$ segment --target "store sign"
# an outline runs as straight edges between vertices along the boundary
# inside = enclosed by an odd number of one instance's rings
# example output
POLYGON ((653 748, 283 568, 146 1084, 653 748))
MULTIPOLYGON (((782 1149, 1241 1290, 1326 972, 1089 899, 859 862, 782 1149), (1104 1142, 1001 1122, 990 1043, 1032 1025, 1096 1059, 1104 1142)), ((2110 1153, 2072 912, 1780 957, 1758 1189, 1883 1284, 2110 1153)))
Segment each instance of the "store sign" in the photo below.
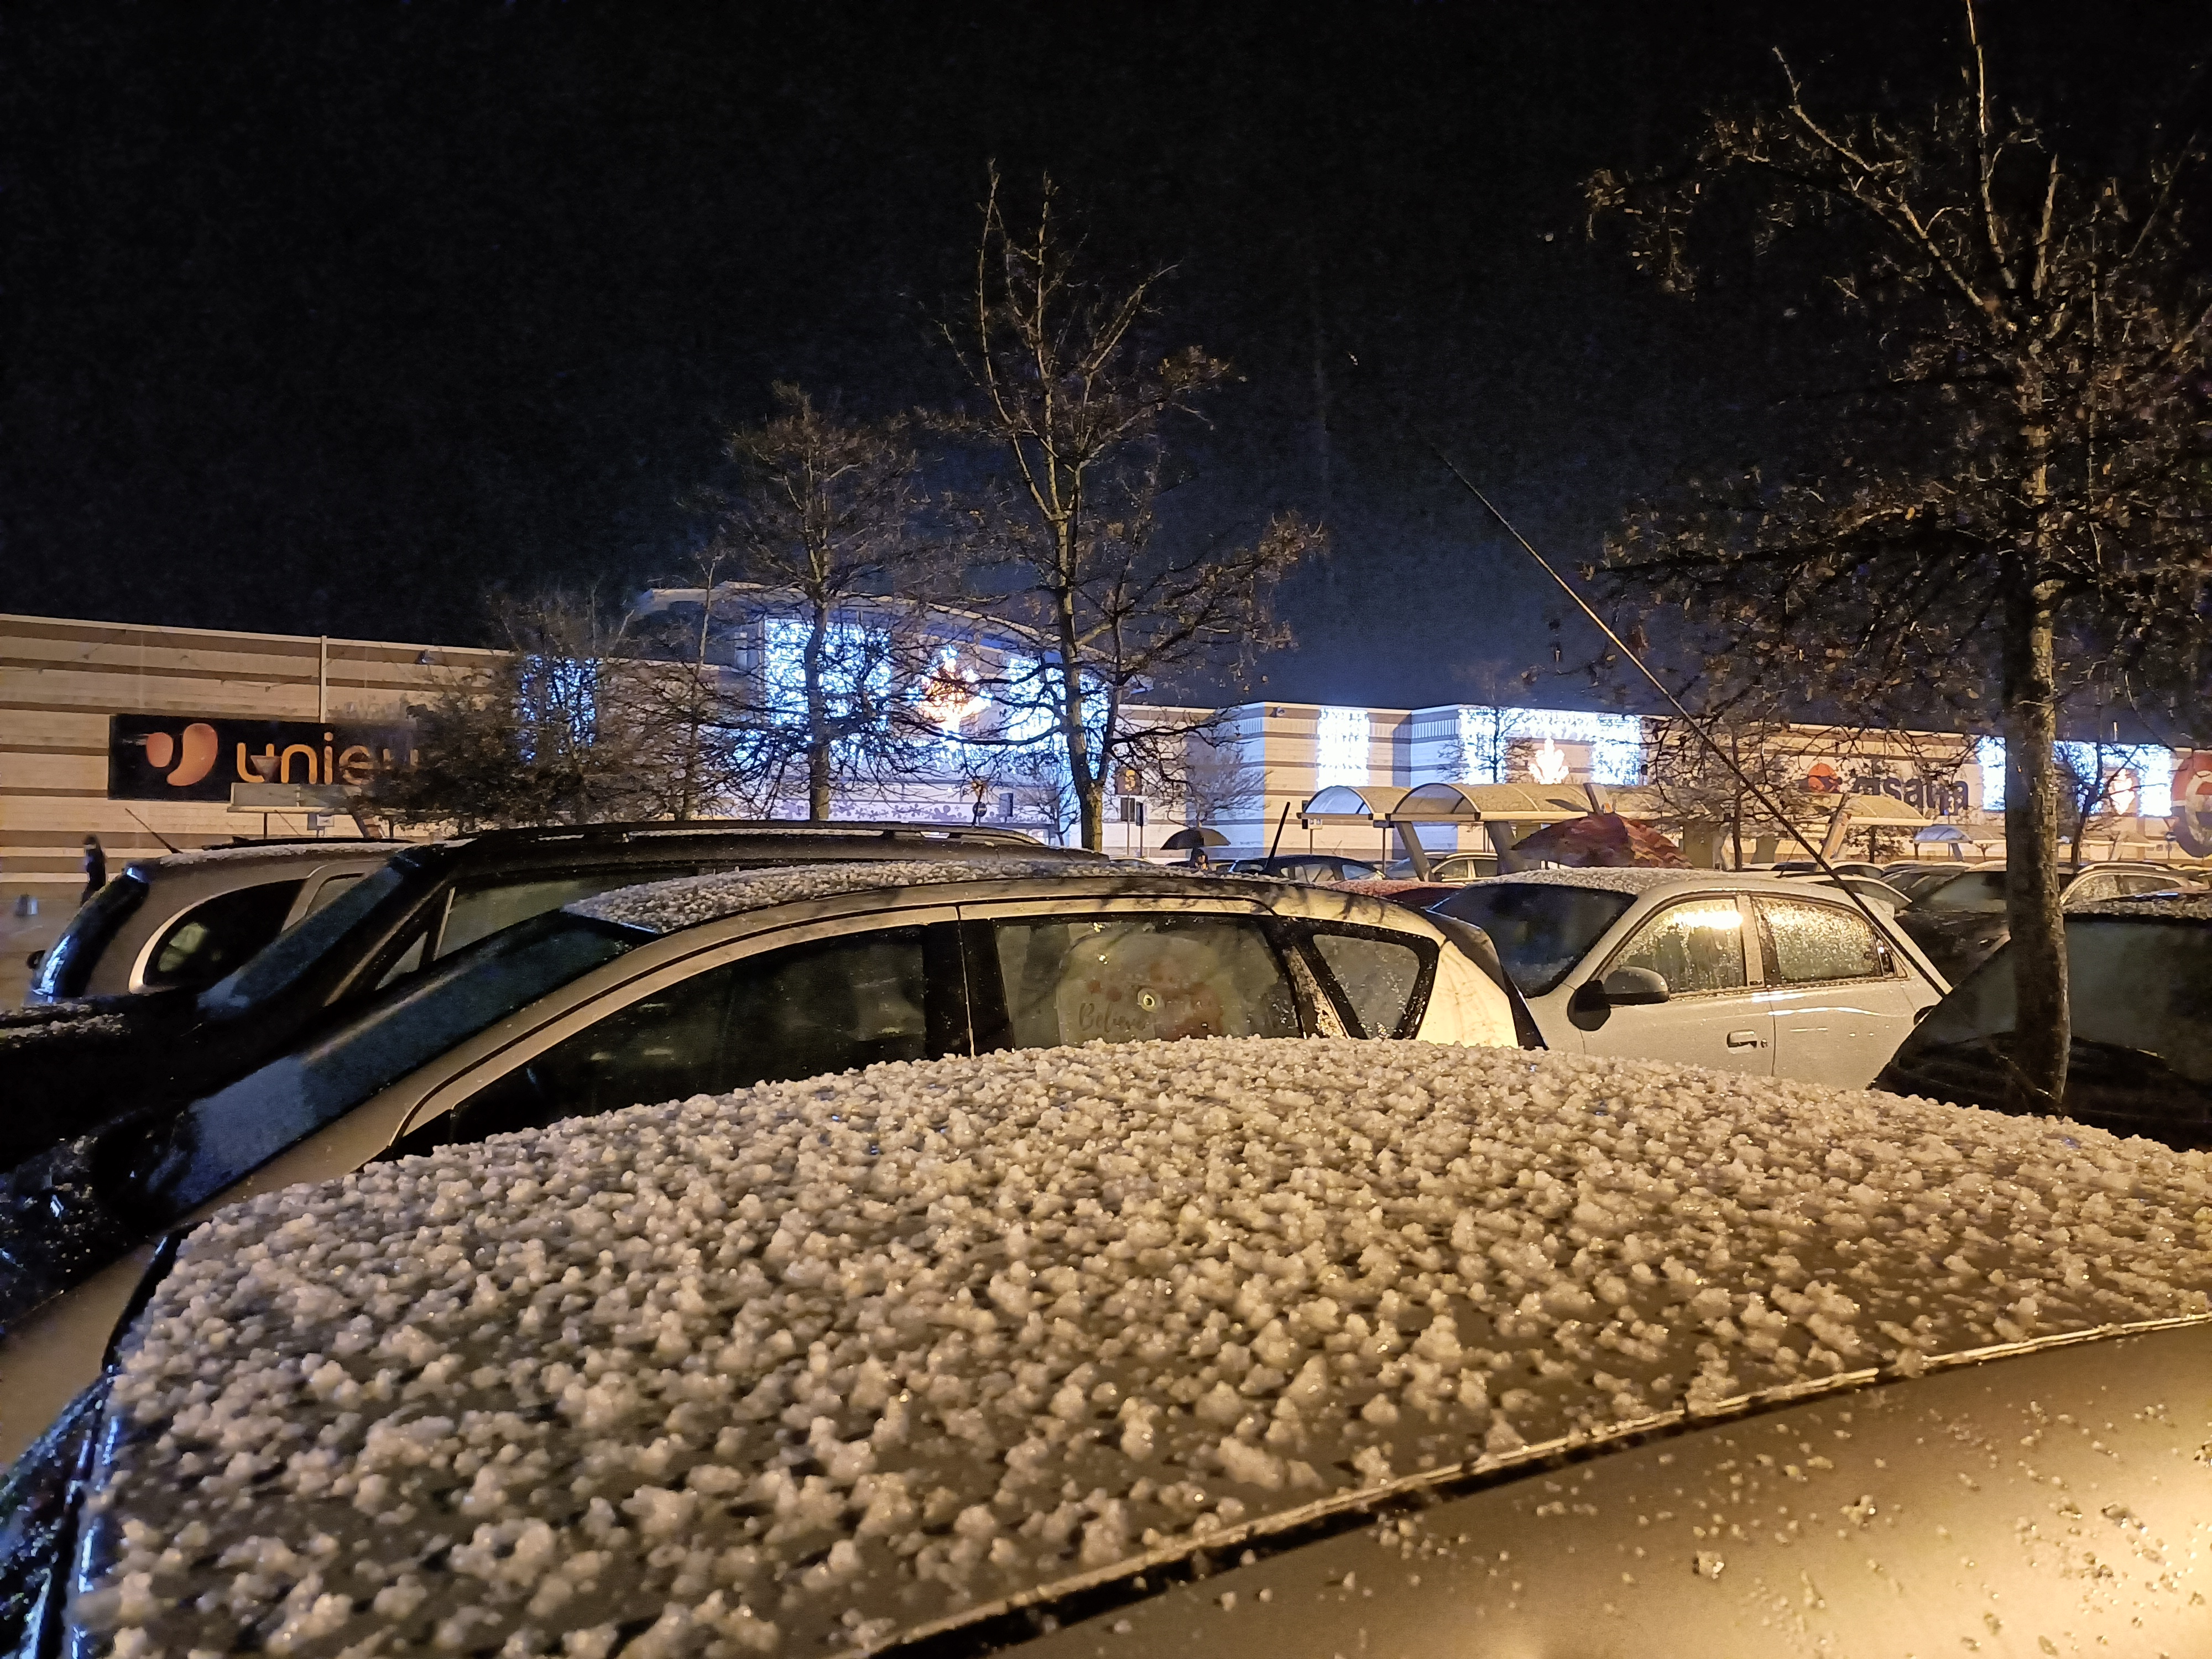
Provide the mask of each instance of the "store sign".
POLYGON ((1916 777, 1901 778, 1863 773, 1848 778, 1829 762, 1815 762, 1808 771, 1802 784, 1808 793, 1835 796, 1848 794, 1882 794, 1929 813, 1943 817, 1968 811, 1971 793, 1964 781, 1939 781, 1916 777))
POLYGON ((410 726, 117 714, 110 718, 107 796, 113 799, 228 801, 233 784, 269 782, 361 787, 377 774, 412 764, 414 733, 410 726))
POLYGON ((2188 756, 2176 769, 2172 787, 2172 832, 2181 848, 2193 857, 2212 856, 2212 750, 2198 750, 2188 756))

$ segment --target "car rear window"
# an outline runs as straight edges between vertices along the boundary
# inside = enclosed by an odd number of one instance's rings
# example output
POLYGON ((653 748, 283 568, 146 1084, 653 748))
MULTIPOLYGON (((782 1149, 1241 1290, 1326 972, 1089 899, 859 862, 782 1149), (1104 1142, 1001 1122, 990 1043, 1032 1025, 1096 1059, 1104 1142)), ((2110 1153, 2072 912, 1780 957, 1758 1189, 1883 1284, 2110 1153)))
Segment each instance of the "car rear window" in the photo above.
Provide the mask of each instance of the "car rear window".
POLYGON ((1425 965, 1422 953, 1407 940, 1317 930, 1311 937, 1313 945, 1357 1020, 1363 1036, 1386 1037, 1412 1035, 1402 1029, 1421 982, 1425 965))
MULTIPOLYGON (((2212 1086, 2212 928, 2200 923, 2070 915, 2065 925, 2071 1027, 2074 1041, 2156 1056, 2172 1073, 2212 1086)), ((1914 1048, 1960 1043, 2015 1030, 2016 1018, 2012 950, 2008 945, 1977 968, 1931 1013, 1909 1042, 1914 1048)))
POLYGON ((2006 905, 2004 873, 1999 871, 1966 872, 1923 894, 1917 902, 1923 909, 1966 912, 1978 914, 2003 914, 2006 905))
POLYGON ((1468 886, 1435 906, 1437 911, 1481 928, 1492 939, 1506 971, 1524 996, 1539 995, 1553 988, 1635 901, 1632 893, 1559 884, 1505 881, 1468 886))

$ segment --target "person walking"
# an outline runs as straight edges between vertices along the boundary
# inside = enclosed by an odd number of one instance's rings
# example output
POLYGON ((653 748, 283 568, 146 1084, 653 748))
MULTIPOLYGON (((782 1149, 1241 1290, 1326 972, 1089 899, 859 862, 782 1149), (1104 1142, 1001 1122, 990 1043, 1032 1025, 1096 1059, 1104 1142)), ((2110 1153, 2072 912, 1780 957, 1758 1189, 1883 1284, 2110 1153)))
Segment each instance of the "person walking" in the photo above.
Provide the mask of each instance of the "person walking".
POLYGON ((106 884, 106 878, 104 850, 97 835, 88 834, 83 837, 82 870, 86 878, 86 884, 80 898, 80 904, 88 902, 106 884))

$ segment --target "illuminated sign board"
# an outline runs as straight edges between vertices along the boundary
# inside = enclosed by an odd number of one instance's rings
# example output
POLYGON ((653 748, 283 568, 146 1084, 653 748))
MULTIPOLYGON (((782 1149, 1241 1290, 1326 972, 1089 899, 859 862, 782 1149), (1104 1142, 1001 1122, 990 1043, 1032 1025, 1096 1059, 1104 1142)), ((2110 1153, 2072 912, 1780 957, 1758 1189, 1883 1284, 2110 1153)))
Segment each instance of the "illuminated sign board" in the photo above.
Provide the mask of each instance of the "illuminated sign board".
POLYGON ((228 801, 233 784, 272 782, 360 787, 377 774, 412 764, 414 734, 409 725, 325 721, 273 720, 135 714, 110 716, 107 797, 113 799, 228 801), (252 764, 258 758, 269 763, 266 776, 252 764))

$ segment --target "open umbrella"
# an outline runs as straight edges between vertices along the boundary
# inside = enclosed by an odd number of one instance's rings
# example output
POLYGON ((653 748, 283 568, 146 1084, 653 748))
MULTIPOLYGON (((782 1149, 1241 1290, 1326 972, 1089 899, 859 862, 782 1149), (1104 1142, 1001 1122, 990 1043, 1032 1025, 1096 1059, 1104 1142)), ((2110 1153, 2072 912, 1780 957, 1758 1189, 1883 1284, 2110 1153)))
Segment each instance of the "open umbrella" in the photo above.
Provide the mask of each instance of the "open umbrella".
POLYGON ((1544 827, 1514 842, 1511 850, 1513 856, 1579 867, 1643 867, 1688 868, 1687 861, 1676 846, 1652 827, 1612 812, 1594 812, 1544 827))
POLYGON ((1209 827, 1195 826, 1180 830, 1166 839, 1163 845, 1164 850, 1188 852, 1190 855, 1189 861, 1194 864, 1202 861, 1206 848, 1226 845, 1228 838, 1221 832, 1209 827))

